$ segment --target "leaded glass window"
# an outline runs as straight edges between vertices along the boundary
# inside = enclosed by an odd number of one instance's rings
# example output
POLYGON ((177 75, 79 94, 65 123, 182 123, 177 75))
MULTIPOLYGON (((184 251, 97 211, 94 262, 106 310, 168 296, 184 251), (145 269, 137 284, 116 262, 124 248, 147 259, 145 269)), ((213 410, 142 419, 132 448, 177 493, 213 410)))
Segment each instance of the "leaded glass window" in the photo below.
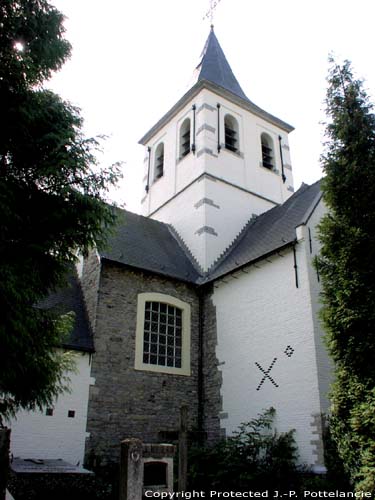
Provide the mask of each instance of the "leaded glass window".
POLYGON ((145 301, 145 307, 144 330, 143 355, 143 363, 147 364, 177 368, 181 368, 182 358, 182 310, 174 306, 162 302, 145 301))

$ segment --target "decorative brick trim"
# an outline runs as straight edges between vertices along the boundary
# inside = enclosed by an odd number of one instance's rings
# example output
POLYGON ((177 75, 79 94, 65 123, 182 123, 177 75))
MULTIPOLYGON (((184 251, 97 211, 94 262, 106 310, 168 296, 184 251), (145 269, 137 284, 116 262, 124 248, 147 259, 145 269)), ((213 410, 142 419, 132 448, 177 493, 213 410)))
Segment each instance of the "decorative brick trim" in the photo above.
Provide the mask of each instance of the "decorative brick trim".
POLYGON ((198 202, 194 204, 194 207, 197 209, 204 204, 207 204, 213 207, 220 209, 220 206, 215 204, 213 200, 208 198, 202 198, 202 199, 198 201, 198 202))
POLYGON ((196 110, 196 114, 198 115, 203 109, 206 109, 210 111, 215 111, 216 109, 216 108, 212 106, 205 103, 203 104, 196 110))
POLYGON ((290 149, 289 145, 285 144, 284 145, 283 143, 282 148, 288 151, 290 150, 290 149))
POLYGON ((213 151, 211 149, 207 148, 203 148, 197 152, 197 157, 199 157, 204 154, 208 154, 212 156, 217 158, 217 155, 213 153, 213 151))
POLYGON ((323 433, 323 426, 324 428, 323 415, 319 413, 312 415, 312 421, 310 425, 311 429, 312 429, 311 433, 317 437, 314 439, 310 440, 310 444, 316 448, 311 452, 316 456, 315 461, 315 465, 324 465, 324 456, 323 433))
POLYGON ((211 234, 211 235, 218 236, 218 233, 212 227, 208 226, 204 226, 200 228, 194 233, 200 235, 204 233, 211 234))
POLYGON ((288 186, 287 189, 289 191, 293 193, 294 193, 294 187, 292 186, 288 186))
POLYGON ((284 164, 284 169, 291 170, 292 170, 292 166, 289 164, 284 164))
POLYGON ((206 130, 213 133, 216 133, 216 128, 213 127, 207 124, 204 124, 197 130, 196 135, 198 135, 204 130, 206 130))

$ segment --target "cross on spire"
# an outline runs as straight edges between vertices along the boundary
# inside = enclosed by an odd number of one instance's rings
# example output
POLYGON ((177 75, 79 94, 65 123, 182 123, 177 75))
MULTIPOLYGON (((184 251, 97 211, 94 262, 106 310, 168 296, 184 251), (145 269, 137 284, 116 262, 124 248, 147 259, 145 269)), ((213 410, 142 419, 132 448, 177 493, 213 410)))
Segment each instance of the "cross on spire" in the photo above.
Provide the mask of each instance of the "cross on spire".
POLYGON ((214 11, 221 0, 209 0, 210 5, 209 9, 203 18, 203 20, 208 19, 210 20, 211 28, 213 28, 214 11))

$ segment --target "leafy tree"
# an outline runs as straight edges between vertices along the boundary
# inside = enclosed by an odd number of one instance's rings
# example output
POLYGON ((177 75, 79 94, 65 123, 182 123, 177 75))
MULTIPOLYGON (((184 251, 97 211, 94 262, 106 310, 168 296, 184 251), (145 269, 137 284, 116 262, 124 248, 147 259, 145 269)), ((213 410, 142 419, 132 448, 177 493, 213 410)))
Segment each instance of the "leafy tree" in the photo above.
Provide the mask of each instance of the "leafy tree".
POLYGON ((272 428, 276 411, 271 408, 246 423, 242 423, 232 436, 219 442, 211 448, 192 448, 190 455, 189 485, 190 489, 206 491, 212 490, 225 491, 232 489, 236 491, 257 490, 255 491, 272 490, 288 491, 293 488, 296 477, 296 471, 297 449, 294 438, 294 430, 279 434, 272 428))
POLYGON ((51 290, 62 284, 68 264, 75 263, 77 250, 85 252, 95 243, 102 243, 114 218, 111 208, 103 202, 105 193, 119 176, 119 164, 99 170, 95 154, 100 145, 96 139, 84 139, 82 132, 82 120, 78 109, 42 87, 43 82, 59 69, 70 54, 71 46, 64 38, 63 15, 45 0, 0 0, 0 109, 1 123, 0 146, 0 417, 8 417, 20 408, 32 409, 50 403, 65 385, 62 375, 66 366, 65 359, 54 349, 61 343, 61 331, 67 330, 53 314, 36 306, 51 290))
POLYGON ((354 79, 349 61, 340 66, 331 59, 331 67, 328 79, 329 84, 326 101, 326 108, 329 121, 326 127, 326 150, 322 158, 325 175, 323 182, 324 198, 329 211, 320 224, 321 254, 318 264, 323 283, 323 307, 322 316, 327 334, 327 344, 335 365, 335 381, 331 391, 332 405, 331 431, 341 457, 353 481, 358 489, 375 492, 375 291, 375 117, 372 106, 360 80, 354 79))

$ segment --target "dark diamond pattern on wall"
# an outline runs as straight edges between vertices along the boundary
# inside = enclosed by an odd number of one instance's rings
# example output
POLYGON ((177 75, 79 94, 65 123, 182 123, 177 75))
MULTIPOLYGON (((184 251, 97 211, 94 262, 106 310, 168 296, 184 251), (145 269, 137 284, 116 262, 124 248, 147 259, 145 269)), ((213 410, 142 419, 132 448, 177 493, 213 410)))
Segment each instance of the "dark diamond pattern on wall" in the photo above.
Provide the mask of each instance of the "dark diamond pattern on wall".
POLYGON ((284 351, 284 354, 288 357, 290 358, 293 354, 294 352, 294 350, 289 344, 284 351))

